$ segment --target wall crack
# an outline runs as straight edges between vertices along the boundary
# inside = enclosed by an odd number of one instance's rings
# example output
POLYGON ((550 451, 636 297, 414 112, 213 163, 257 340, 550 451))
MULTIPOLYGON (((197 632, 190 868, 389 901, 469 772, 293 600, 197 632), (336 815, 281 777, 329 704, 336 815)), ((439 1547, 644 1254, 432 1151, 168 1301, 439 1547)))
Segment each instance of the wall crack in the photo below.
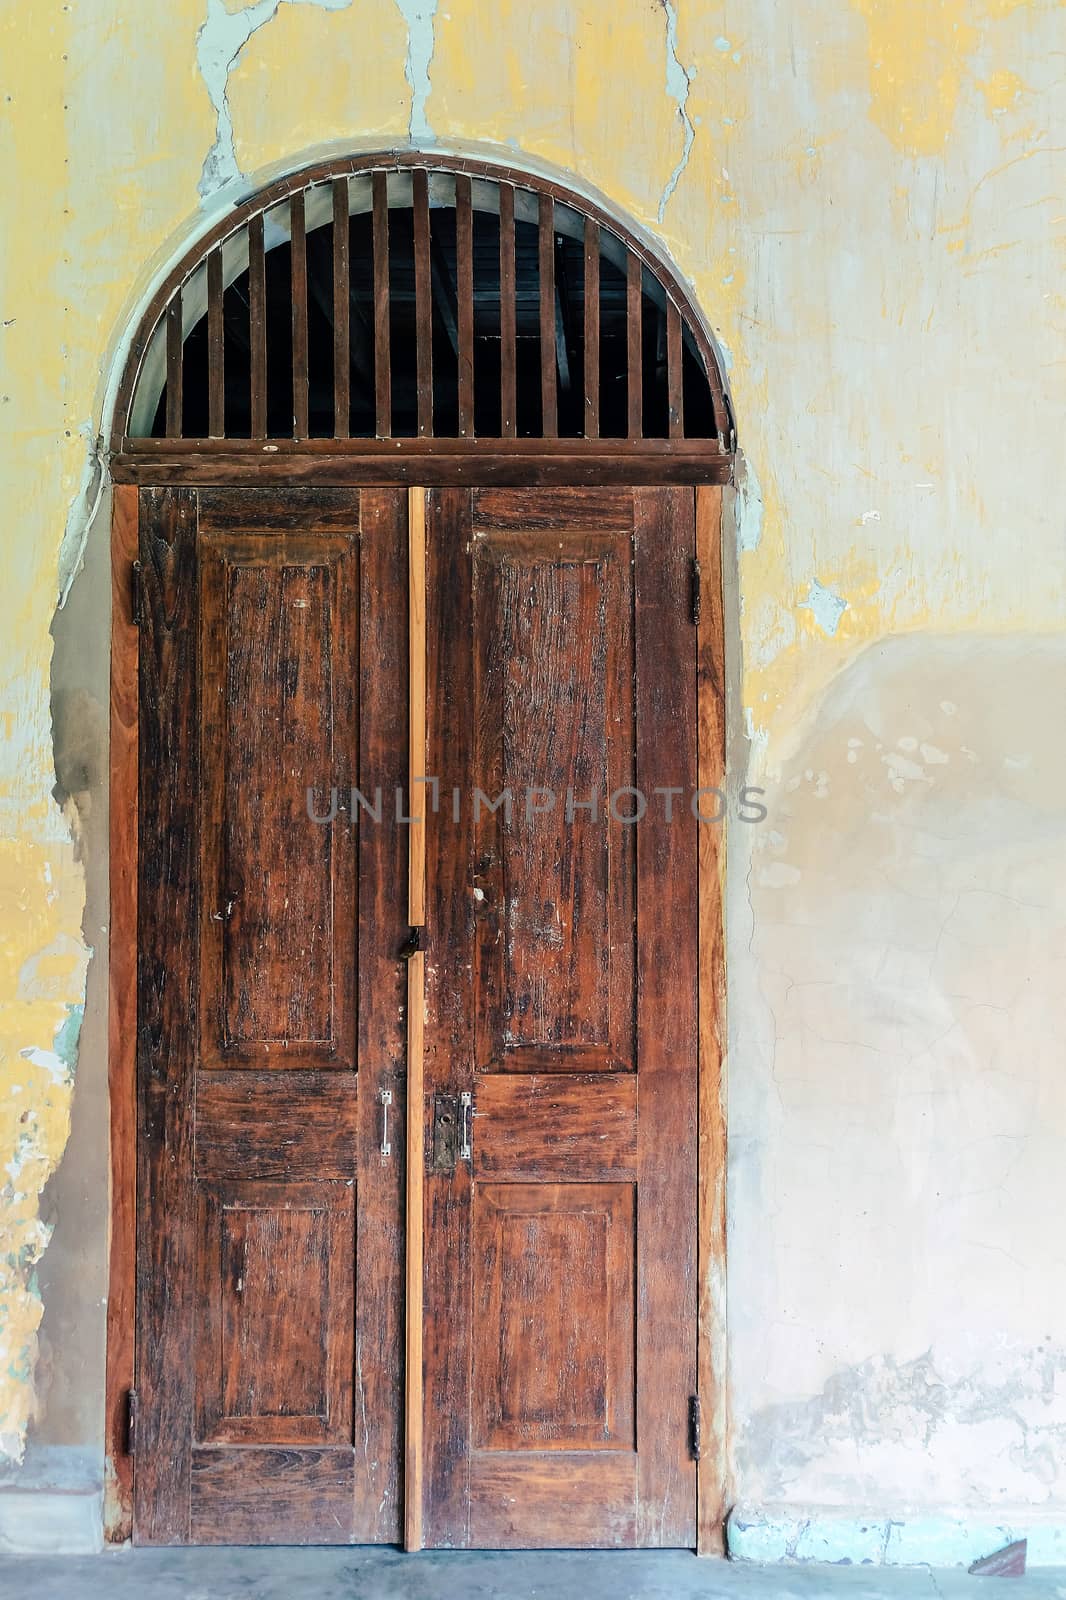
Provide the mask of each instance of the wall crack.
POLYGON ((395 0, 407 26, 408 42, 404 68, 404 75, 411 89, 412 97, 409 124, 409 140, 416 145, 430 142, 436 137, 426 114, 426 107, 431 88, 430 74, 435 48, 435 24, 438 0, 395 0))
POLYGON ((224 0, 207 0, 207 14, 197 34, 196 45, 197 66, 216 114, 216 138, 204 161, 198 188, 201 200, 207 200, 219 191, 242 180, 244 175, 237 160, 233 126, 228 100, 229 76, 251 37, 271 21, 283 4, 314 5, 329 11, 348 9, 353 0, 258 0, 236 12, 229 11, 224 0))
POLYGON ((688 110, 688 100, 695 68, 687 68, 679 58, 677 33, 678 17, 676 0, 660 0, 665 19, 666 57, 666 92, 675 101, 683 132, 683 144, 681 154, 663 189, 658 208, 658 222, 663 223, 666 209, 688 164, 695 137, 695 128, 688 110))

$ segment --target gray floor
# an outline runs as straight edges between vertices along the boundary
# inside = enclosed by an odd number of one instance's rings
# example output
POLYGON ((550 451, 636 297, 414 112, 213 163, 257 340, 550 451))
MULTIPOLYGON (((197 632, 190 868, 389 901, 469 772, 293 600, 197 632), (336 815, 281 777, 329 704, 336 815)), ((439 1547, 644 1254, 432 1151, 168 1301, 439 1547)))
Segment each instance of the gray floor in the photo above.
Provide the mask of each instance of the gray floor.
POLYGON ((1021 1579, 970 1578, 964 1571, 804 1565, 761 1567, 697 1559, 685 1552, 645 1553, 427 1553, 408 1557, 392 1550, 283 1549, 122 1550, 97 1557, 0 1557, 0 1600, 171 1600, 513 1600, 696 1600, 820 1600, 949 1600, 968 1595, 977 1600, 995 1600, 996 1595, 1066 1599, 1066 1570, 1045 1570, 1021 1579))

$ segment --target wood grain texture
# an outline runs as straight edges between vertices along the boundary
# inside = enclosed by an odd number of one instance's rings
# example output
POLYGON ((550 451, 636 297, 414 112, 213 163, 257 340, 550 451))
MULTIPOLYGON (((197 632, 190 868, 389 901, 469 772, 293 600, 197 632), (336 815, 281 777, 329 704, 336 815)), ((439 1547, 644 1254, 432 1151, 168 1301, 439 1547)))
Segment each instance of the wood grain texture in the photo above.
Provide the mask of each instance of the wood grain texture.
POLYGON ((631 251, 627 256, 627 429, 630 439, 639 439, 643 430, 643 325, 642 266, 639 259, 631 251))
POLYGON ((556 345, 556 303, 554 241, 554 204, 551 196, 542 193, 538 202, 538 263, 539 341, 541 389, 541 435, 546 439, 553 439, 558 433, 558 411, 556 345))
POLYGON ((684 419, 681 314, 673 300, 668 299, 666 311, 667 335, 667 379, 669 427, 669 435, 672 440, 684 437, 684 419))
POLYGON ((350 1182, 265 1182, 243 1179, 199 1186, 195 1436, 199 1444, 290 1446, 328 1444, 352 1446, 355 1297, 355 1186, 350 1182))
POLYGON ((419 437, 433 436, 433 352, 432 297, 428 177, 426 171, 416 169, 413 175, 413 211, 416 353, 417 425, 419 437))
POLYGON ((166 435, 172 439, 182 435, 183 392, 183 325, 182 294, 179 288, 167 309, 166 318, 166 435))
POLYGON ((105 1536, 109 1542, 124 1543, 132 1532, 133 1461, 127 1450, 126 1393, 134 1384, 135 1312, 137 1064, 137 841, 138 819, 138 631, 132 616, 132 562, 138 558, 138 492, 121 485, 114 490, 112 506, 111 573, 110 773, 109 778, 110 853, 110 906, 108 923, 110 1164, 110 1217, 105 1416, 105 1536))
POLYGON ((374 298, 374 353, 376 432, 379 439, 388 437, 392 433, 391 410, 391 349, 389 239, 387 177, 384 171, 372 174, 372 219, 374 298))
POLYGON ((264 439, 267 431, 267 369, 266 284, 263 217, 261 212, 248 222, 249 267, 250 414, 252 439, 264 439))
MULTIPOLYGON (((466 1163, 457 1163, 454 1173, 427 1172, 425 1181, 424 1440, 424 1539, 427 1546, 465 1545, 469 1536, 469 1453, 467 1447, 470 1391, 470 1172, 466 1163)), ((456 642, 472 638, 471 562, 469 557, 470 495, 460 490, 438 490, 427 496, 427 591, 433 602, 427 616, 429 766, 441 779, 445 795, 473 771, 472 659, 456 642)), ((456 983, 456 974, 468 962, 471 935, 469 877, 471 842, 467 809, 456 823, 430 829, 427 854, 428 920, 432 949, 426 972, 425 1099, 428 1107, 437 1092, 473 1091, 473 1027, 467 994, 456 983)), ((421 1152, 428 1148, 428 1113, 423 1112, 421 1152)))
POLYGON ((637 1086, 634 1074, 590 1077, 561 1074, 515 1077, 487 1073, 478 1082, 475 1120, 474 1169, 477 1179, 564 1179, 578 1172, 589 1181, 635 1179, 637 1156, 636 1117, 637 1086))
POLYGON ((471 1472, 471 1521, 477 1531, 472 1543, 475 1548, 558 1548, 559 1506, 567 1507, 566 1543, 579 1548, 630 1548, 636 1541, 636 1457, 628 1452, 563 1452, 538 1458, 532 1471, 520 1452, 494 1452, 474 1457, 471 1472), (515 1470, 523 1469, 521 1498, 514 1496, 515 1470))
POLYGON ((191 1537, 195 1544, 259 1544, 272 1545, 347 1544, 356 1539, 351 1450, 344 1449, 200 1448, 193 1451, 191 1537))
MULTIPOLYGON (((643 1216, 670 1220, 639 1231, 637 1260, 639 1315, 637 1330, 639 1464, 636 1542, 642 1545, 695 1546, 696 1470, 688 1449, 687 1412, 696 1382, 697 1009, 697 825, 689 810, 667 823, 664 810, 650 808, 641 826, 637 889, 638 921, 637 993, 638 1045, 639 1202, 643 1216)), ((636 785, 649 793, 664 780, 690 790, 697 770, 694 722, 696 649, 689 617, 694 506, 692 490, 650 489, 635 492, 636 678, 636 785)))
POLYGON ((584 350, 584 436, 590 439, 598 439, 600 428, 600 227, 593 219, 586 219, 584 241, 584 290, 583 294, 584 314, 583 338, 584 350))
POLYGON ((455 204, 456 232, 456 261, 458 396, 458 430, 460 437, 472 437, 474 433, 474 302, 471 179, 460 173, 456 178, 455 204))
POLYGON ((348 181, 346 177, 334 179, 332 187, 333 217, 332 229, 334 429, 334 437, 344 439, 350 434, 350 377, 351 373, 350 318, 349 205, 348 181))
POLYGON ((517 377, 516 314, 515 291, 516 282, 514 188, 502 183, 499 188, 500 220, 500 316, 501 436, 514 439, 517 431, 517 377))
POLYGON ((358 708, 352 666, 358 659, 359 590, 356 546, 349 535, 273 530, 261 504, 261 531, 205 535, 200 566, 201 670, 204 687, 201 744, 201 780, 204 798, 200 940, 201 1060, 204 1066, 249 1064, 355 1067, 356 977, 358 960, 355 824, 348 799, 358 747, 358 708), (328 816, 329 789, 337 785, 339 813, 333 821, 317 825, 308 814, 307 789, 316 790, 316 815, 328 816), (332 751, 348 770, 322 771, 332 751))
POLYGON ((222 250, 220 246, 212 250, 207 259, 208 310, 207 315, 209 415, 208 431, 213 440, 225 436, 225 353, 222 250))
POLYGON ((198 1085, 196 1107, 196 1172, 204 1181, 271 1180, 309 1181, 317 1178, 347 1180, 358 1174, 359 1096, 354 1073, 291 1070, 286 1076, 283 1099, 276 1098, 272 1072, 253 1069, 215 1071, 203 1074, 198 1085), (270 1119, 264 1119, 263 1106, 269 1100, 273 1101, 270 1119))
MULTIPOLYGON (((702 824, 699 834, 699 979, 700 1001, 699 1054, 698 1384, 703 1406, 703 1449, 698 1468, 698 1514, 697 1547, 701 1554, 724 1555, 729 1425, 727 1380, 726 1231, 727 1132, 723 1067, 726 1033, 725 951, 723 926, 725 843, 722 827, 702 824)), ((695 544, 701 571, 702 606, 698 637, 697 696, 698 783, 701 788, 722 787, 726 760, 724 625, 721 549, 722 490, 702 487, 696 491, 695 544)))
POLYGON ((292 195, 290 202, 293 394, 294 438, 298 441, 306 438, 309 430, 308 322, 306 228, 305 196, 301 193, 292 195))
MULTIPOLYGON (((407 1211, 406 1340, 405 1549, 420 1550, 423 1540, 424 1454, 423 1324, 424 1320, 424 1160, 423 1155, 425 956, 420 950, 408 962, 407 1021, 407 1211)), ((426 712, 427 630, 426 598, 427 570, 425 491, 413 488, 408 495, 408 765, 409 829, 408 880, 408 918, 411 928, 422 928, 426 917, 427 788, 423 780, 427 775, 426 712)))
POLYGON ((197 820, 199 700, 197 670, 196 498, 188 489, 142 492, 139 543, 142 572, 142 610, 139 688, 139 842, 137 1019, 138 1089, 137 1385, 140 1396, 135 1483, 134 1539, 142 1543, 170 1544, 188 1541, 193 1399, 192 1329, 188 1317, 175 1309, 191 1305, 195 1291, 196 1209, 191 1181, 197 1028, 195 987, 189 980, 196 967, 198 913, 197 820), (183 761, 180 781, 160 781, 179 750, 183 761))

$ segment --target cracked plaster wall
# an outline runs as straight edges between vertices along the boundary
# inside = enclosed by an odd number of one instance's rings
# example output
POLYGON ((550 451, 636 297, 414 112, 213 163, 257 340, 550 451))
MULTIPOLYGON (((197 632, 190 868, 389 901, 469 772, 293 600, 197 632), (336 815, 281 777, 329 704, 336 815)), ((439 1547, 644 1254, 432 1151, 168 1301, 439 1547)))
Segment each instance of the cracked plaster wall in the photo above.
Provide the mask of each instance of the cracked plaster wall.
POLYGON ((731 1349, 737 1496, 745 1501, 848 1506, 1062 1506, 1063 1338, 1060 1141, 1066 1102, 1055 1060, 1063 1028, 1063 769, 1056 745, 1066 686, 1059 644, 1065 585, 1063 403, 1062 13, 1046 0, 753 0, 741 7, 694 0, 495 0, 177 0, 148 5, 119 0, 1 0, 0 83, 8 249, 0 262, 0 405, 8 609, 0 639, 4 744, 0 788, 0 1446, 14 1462, 31 1436, 100 1449, 104 1267, 99 1195, 105 1140, 101 811, 83 803, 104 781, 101 666, 107 594, 91 576, 107 505, 85 543, 98 485, 92 456, 124 331, 165 261, 227 204, 276 172, 326 152, 413 142, 487 148, 575 174, 659 238, 688 277, 727 354, 744 458, 735 502, 742 666, 734 676, 735 755, 770 792, 769 821, 730 842, 731 1349), (80 1059, 75 1047, 89 945, 95 950, 80 1059), (53 609, 87 551, 57 629, 51 667, 53 609))

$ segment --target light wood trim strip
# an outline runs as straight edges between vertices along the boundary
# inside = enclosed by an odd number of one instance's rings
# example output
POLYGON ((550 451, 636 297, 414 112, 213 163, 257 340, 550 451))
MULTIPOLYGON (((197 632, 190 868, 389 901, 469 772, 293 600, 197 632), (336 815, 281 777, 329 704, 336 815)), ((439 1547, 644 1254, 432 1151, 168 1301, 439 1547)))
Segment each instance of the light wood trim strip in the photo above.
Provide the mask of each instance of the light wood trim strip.
POLYGON ((348 181, 346 177, 335 179, 333 185, 333 320, 334 344, 334 437, 345 438, 350 435, 350 376, 351 368, 350 335, 349 250, 349 204, 348 181))
POLYGON ((539 286, 539 334, 541 381, 542 437, 555 438, 558 431, 554 235, 554 201, 550 195, 541 194, 539 198, 538 238, 539 286))
POLYGON ((600 231, 598 223, 589 218, 585 221, 584 242, 584 286, 583 290, 584 318, 583 340, 584 344, 584 433, 587 438, 598 439, 600 428, 600 231))
POLYGON ((168 306, 166 316, 166 434, 169 439, 181 437, 183 404, 183 325, 182 294, 180 286, 168 306))
POLYGON ((138 631, 132 613, 132 563, 138 555, 138 489, 120 484, 113 491, 111 549, 112 622, 111 631, 109 811, 110 815, 109 1008, 110 1196, 109 1280, 107 1300, 104 1537, 115 1544, 129 1540, 132 1530, 133 1462, 126 1449, 126 1393, 134 1385, 136 1220, 137 848, 138 828, 138 631))
MULTIPOLYGON (((423 1405, 424 1135, 424 953, 418 952, 409 960, 407 995, 406 1203, 405 1497, 404 1544, 410 1552, 423 1547, 423 1405)), ((408 815, 413 819, 409 826, 408 921, 413 928, 424 925, 425 891, 426 784, 414 781, 426 777, 426 575, 425 490, 413 487, 408 491, 409 605, 409 780, 408 815)))
POLYGON ((499 187, 500 219, 500 289, 501 437, 514 438, 517 432, 516 419, 517 404, 516 283, 514 188, 503 183, 499 187))
POLYGON ((376 430, 379 439, 391 436, 391 382, 389 236, 387 174, 378 170, 372 177, 373 212, 372 221, 374 287, 374 351, 376 430))
POLYGON ((475 431, 474 410, 474 320, 473 297, 473 246, 471 178, 460 173, 456 178, 456 218, 458 366, 458 429, 460 437, 472 437, 475 431))
POLYGON ((223 266, 221 245, 210 251, 207 261, 208 315, 208 342, 209 434, 210 438, 223 438, 225 434, 224 362, 223 266))
MULTIPOLYGON (((723 825, 698 824, 699 923, 698 936, 699 1041, 697 1282, 698 1292, 697 1383, 702 1402, 703 1448, 697 1471, 697 1546, 700 1554, 723 1555, 728 1435, 726 1368, 726 1126, 723 1063, 725 1032, 725 968, 722 913, 726 854, 723 825)), ((697 640, 697 767, 699 788, 722 788, 726 755, 723 603, 721 553, 722 489, 718 486, 696 487, 696 557, 700 564, 701 606, 697 640)))
POLYGON ((298 440, 306 439, 309 431, 308 367, 308 330, 305 194, 301 192, 290 197, 293 379, 294 437, 298 440))
POLYGON ((255 439, 265 439, 267 430, 267 348, 265 306, 266 292, 265 272, 264 219, 261 211, 250 217, 248 228, 249 271, 250 398, 251 436, 255 439))
POLYGON ((428 184, 428 173, 423 168, 413 173, 413 237, 416 333, 417 424, 419 437, 430 437, 433 433, 432 297, 428 184))
POLYGON ((643 431, 643 393, 642 346, 643 332, 642 262, 632 251, 627 256, 627 431, 630 439, 640 439, 643 431))

